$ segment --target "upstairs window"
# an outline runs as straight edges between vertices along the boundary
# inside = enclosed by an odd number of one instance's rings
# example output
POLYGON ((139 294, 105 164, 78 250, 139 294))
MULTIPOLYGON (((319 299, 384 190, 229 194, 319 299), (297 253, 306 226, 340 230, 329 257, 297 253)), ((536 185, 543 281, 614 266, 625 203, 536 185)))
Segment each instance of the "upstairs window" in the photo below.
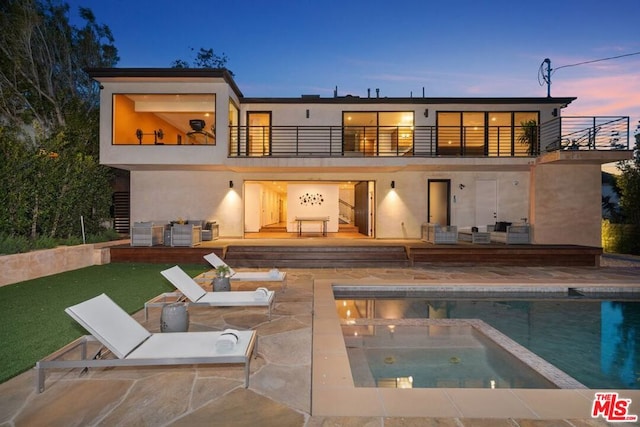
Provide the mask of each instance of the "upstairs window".
POLYGON ((344 111, 343 116, 343 153, 369 156, 400 155, 411 155, 414 141, 414 111, 377 112, 373 111, 366 112, 344 111))
POLYGON ((539 112, 437 112, 437 155, 454 156, 494 157, 509 156, 530 156, 529 147, 521 142, 524 125, 532 122, 539 123, 539 112))
POLYGON ((113 145, 212 145, 216 144, 215 113, 215 94, 114 94, 113 99, 113 145))

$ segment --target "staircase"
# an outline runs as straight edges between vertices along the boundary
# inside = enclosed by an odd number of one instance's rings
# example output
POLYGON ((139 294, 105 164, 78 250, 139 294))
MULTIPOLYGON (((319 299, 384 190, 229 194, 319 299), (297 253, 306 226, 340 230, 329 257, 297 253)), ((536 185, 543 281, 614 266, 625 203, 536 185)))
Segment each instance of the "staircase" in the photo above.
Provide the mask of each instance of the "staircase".
POLYGON ((228 246, 224 258, 225 262, 234 267, 263 268, 328 268, 371 267, 408 267, 410 263, 406 248, 402 246, 256 246, 228 246))
POLYGON ((112 198, 114 225, 115 231, 121 234, 130 234, 130 193, 123 191, 113 192, 112 198))

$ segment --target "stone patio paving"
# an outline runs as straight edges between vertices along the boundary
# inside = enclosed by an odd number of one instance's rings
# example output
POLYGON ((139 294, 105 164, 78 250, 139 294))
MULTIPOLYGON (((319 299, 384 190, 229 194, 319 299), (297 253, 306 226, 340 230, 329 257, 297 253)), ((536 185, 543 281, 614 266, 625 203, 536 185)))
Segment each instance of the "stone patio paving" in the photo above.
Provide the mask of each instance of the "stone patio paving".
MULTIPOLYGON (((243 367, 216 366, 98 369, 78 377, 78 371, 53 371, 47 375, 46 390, 40 394, 35 393, 33 371, 27 372, 0 385, 0 426, 110 426, 114 425, 175 426, 185 425, 232 426, 451 426, 592 426, 609 425, 601 419, 591 419, 587 413, 583 419, 562 419, 552 420, 489 418, 479 419, 459 418, 320 417, 311 415, 311 355, 313 284, 318 279, 357 279, 370 278, 401 282, 433 280, 451 283, 460 282, 595 283, 640 286, 640 264, 625 259, 603 261, 604 268, 557 268, 469 267, 436 266, 424 268, 382 269, 371 268, 353 269, 288 269, 288 288, 284 293, 276 282, 267 286, 277 292, 275 308, 270 322, 264 308, 190 308, 190 331, 221 330, 225 328, 256 329, 259 337, 259 356, 252 361, 249 389, 243 387, 243 367)), ((152 332, 159 332, 160 309, 150 309, 148 322, 144 322, 142 310, 133 316, 152 332)), ((233 284, 233 290, 251 290, 256 284, 241 282, 233 284)), ((640 415, 640 396, 632 401, 631 413, 640 415)))

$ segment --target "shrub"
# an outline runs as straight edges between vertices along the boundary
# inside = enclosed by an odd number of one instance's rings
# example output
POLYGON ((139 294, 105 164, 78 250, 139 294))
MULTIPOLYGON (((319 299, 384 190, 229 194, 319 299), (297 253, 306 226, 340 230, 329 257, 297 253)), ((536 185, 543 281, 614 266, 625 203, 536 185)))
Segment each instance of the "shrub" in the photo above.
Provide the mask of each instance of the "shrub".
MULTIPOLYGON (((6 255, 30 252, 28 251, 54 248, 61 245, 70 246, 83 244, 82 238, 77 236, 72 236, 65 239, 58 239, 45 236, 41 236, 36 239, 32 240, 24 236, 10 235, 0 233, 0 255, 6 255)), ((95 243, 111 241, 120 239, 121 237, 114 229, 105 229, 98 233, 86 236, 86 243, 95 243)))
POLYGON ((28 252, 31 248, 30 242, 26 237, 22 236, 14 236, 10 235, 0 234, 0 255, 6 255, 11 254, 28 252))
POLYGON ((39 238, 33 241, 31 245, 32 249, 36 250, 43 249, 47 249, 54 248, 59 245, 58 240, 50 237, 39 237, 39 238))
POLYGON ((614 253, 640 255, 640 227, 632 224, 616 224, 604 219, 602 225, 602 247, 605 252, 614 253))

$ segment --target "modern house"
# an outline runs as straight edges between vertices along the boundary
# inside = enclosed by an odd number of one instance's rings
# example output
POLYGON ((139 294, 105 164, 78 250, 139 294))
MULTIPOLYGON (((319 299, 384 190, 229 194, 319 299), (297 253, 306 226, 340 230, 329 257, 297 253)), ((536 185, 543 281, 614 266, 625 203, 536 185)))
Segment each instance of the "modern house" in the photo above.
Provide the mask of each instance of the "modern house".
MULTIPOLYGON (((601 202, 601 165, 630 158, 628 117, 565 117, 560 113, 576 98, 461 98, 387 97, 369 90, 366 96, 337 95, 327 98, 308 94, 297 98, 245 98, 228 71, 212 69, 92 69, 87 72, 101 85, 100 163, 130 171, 130 221, 201 219, 218 221, 220 237, 238 238, 271 224, 285 224, 289 232, 297 229, 296 217, 327 218, 327 231, 337 231, 340 222, 352 222, 362 234, 380 239, 421 238, 424 222, 480 228, 498 221, 531 224, 533 243, 600 246, 601 202)), ((319 224, 305 223, 301 225, 311 230, 319 224)))

